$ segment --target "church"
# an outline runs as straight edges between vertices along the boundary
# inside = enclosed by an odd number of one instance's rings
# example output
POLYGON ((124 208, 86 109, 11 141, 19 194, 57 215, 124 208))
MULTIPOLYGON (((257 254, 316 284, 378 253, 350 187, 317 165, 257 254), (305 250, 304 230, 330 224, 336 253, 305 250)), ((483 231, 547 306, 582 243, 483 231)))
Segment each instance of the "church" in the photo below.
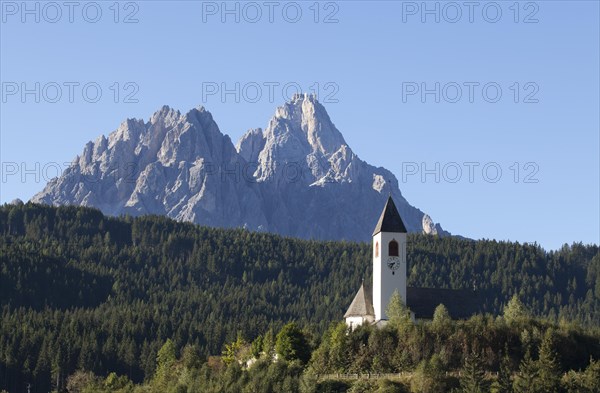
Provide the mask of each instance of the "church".
POLYGON ((373 279, 371 288, 363 282, 344 316, 347 325, 353 329, 365 323, 381 326, 387 322, 386 308, 394 291, 398 291, 402 300, 411 311, 413 319, 432 319, 435 308, 440 304, 444 304, 453 318, 458 319, 467 318, 481 311, 477 308, 480 303, 476 292, 467 290, 456 290, 448 289, 407 287, 407 231, 393 200, 391 196, 389 196, 373 232, 372 247, 373 279))

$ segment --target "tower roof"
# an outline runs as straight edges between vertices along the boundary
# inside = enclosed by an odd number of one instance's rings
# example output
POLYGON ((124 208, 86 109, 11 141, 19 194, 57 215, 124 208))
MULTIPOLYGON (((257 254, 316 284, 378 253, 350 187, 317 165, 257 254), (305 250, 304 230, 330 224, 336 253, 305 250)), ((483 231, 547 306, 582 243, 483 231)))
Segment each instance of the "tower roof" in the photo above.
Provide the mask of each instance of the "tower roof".
POLYGON ((344 316, 344 318, 356 316, 375 316, 374 308, 372 304, 370 293, 365 290, 364 281, 360 287, 352 302, 344 316))
POLYGON ((407 231, 405 226, 400 216, 392 198, 389 196, 385 206, 381 215, 374 230, 373 235, 374 236, 380 232, 387 232, 406 233, 407 231))

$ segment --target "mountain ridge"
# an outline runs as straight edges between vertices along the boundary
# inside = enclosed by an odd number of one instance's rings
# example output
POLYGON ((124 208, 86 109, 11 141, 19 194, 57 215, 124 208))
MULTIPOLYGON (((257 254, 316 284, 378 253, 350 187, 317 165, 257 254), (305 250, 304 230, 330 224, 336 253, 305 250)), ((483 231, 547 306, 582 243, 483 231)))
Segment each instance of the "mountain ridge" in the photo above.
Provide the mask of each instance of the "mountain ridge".
POLYGON ((219 227, 241 227, 309 239, 367 241, 378 213, 390 193, 395 200, 409 232, 449 235, 425 213, 408 203, 400 191, 396 177, 385 168, 372 166, 359 158, 347 144, 341 132, 335 127, 326 110, 313 95, 297 94, 289 101, 277 108, 266 129, 256 128, 248 130, 234 145, 229 136, 221 132, 211 113, 201 106, 184 113, 164 105, 147 120, 128 119, 107 136, 102 135, 86 144, 82 153, 60 177, 51 180, 31 201, 53 205, 78 205, 95 207, 109 215, 128 215, 161 214, 178 220, 219 227))

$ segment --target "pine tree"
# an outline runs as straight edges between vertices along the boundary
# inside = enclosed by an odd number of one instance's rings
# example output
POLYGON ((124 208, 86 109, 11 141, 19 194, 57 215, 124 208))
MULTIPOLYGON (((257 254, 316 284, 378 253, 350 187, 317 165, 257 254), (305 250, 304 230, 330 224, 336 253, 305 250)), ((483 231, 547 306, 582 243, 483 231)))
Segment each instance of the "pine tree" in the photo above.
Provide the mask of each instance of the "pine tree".
POLYGON ((491 390, 492 393, 513 393, 513 384, 511 378, 511 363, 507 348, 505 348, 504 356, 502 358, 500 362, 500 366, 497 379, 492 385, 491 390))
POLYGON ((261 354, 263 347, 263 336, 259 335, 252 341, 250 349, 250 353, 252 357, 258 359, 261 355, 261 354))
POLYGON ((236 361, 236 360, 240 360, 239 357, 241 351, 246 345, 245 341, 240 334, 238 335, 235 341, 229 344, 225 344, 225 348, 222 353, 222 359, 225 364, 230 364, 236 361))
POLYGON ((195 369, 200 368, 202 361, 198 353, 198 348, 194 345, 189 345, 189 344, 184 347, 182 354, 182 362, 184 367, 188 369, 195 369))
POLYGON ((540 348, 538 364, 539 372, 539 383, 545 393, 555 393, 559 391, 560 387, 561 370, 554 347, 553 333, 549 328, 545 334, 540 348))
POLYGON ((516 294, 515 294, 504 308, 503 313, 504 318, 508 323, 512 323, 517 322, 527 317, 528 314, 525 307, 516 294))
POLYGON ((395 290, 390 298, 388 305, 386 309, 386 313, 388 317, 388 322, 390 326, 403 330, 407 328, 412 325, 412 320, 410 311, 402 300, 401 296, 397 290, 395 290))
POLYGON ((176 355, 174 343, 168 338, 157 354, 156 361, 156 371, 153 382, 158 388, 166 390, 166 387, 169 386, 170 380, 173 378, 172 371, 173 366, 176 360, 176 355))
POLYGON ((329 355, 330 367, 337 372, 344 372, 347 368, 350 360, 349 349, 348 329, 345 322, 339 322, 331 332, 330 341, 329 355))
POLYGON ((264 335, 264 336, 262 340, 262 351, 264 352, 267 359, 271 359, 273 358, 275 354, 275 350, 276 338, 273 329, 269 329, 264 335))
POLYGON ((590 393, 600 393, 600 361, 595 361, 592 359, 590 359, 590 364, 586 369, 584 375, 585 380, 584 384, 590 393))
POLYGON ((481 359, 479 354, 473 351, 472 353, 466 356, 463 368, 463 374, 460 380, 460 391, 464 393, 483 393, 488 391, 489 387, 488 381, 485 378, 485 373, 481 359))
POLYGON ((310 358, 310 348, 307 340, 304 334, 295 323, 292 322, 285 325, 278 334, 276 340, 276 353, 282 358, 289 361, 295 360, 299 360, 303 363, 307 363, 310 358))
POLYGON ((63 346, 59 343, 57 348, 56 355, 53 360, 52 365, 51 374, 52 372, 52 383, 55 390, 59 391, 62 389, 64 374, 64 369, 63 364, 65 355, 64 354, 63 346))
POLYGON ((424 360, 419 364, 414 373, 410 383, 411 385, 411 390, 420 393, 439 393, 446 392, 446 382, 444 376, 444 369, 442 363, 437 355, 433 355, 429 361, 424 360))
POLYGON ((439 334, 443 334, 448 330, 451 325, 452 321, 449 313, 447 309, 443 304, 439 304, 436 308, 434 312, 432 323, 432 328, 439 334))
POLYGON ((515 393, 544 393, 539 386, 538 381, 539 370, 537 362, 532 359, 529 349, 526 352, 525 356, 520 365, 519 372, 514 380, 513 387, 515 393))

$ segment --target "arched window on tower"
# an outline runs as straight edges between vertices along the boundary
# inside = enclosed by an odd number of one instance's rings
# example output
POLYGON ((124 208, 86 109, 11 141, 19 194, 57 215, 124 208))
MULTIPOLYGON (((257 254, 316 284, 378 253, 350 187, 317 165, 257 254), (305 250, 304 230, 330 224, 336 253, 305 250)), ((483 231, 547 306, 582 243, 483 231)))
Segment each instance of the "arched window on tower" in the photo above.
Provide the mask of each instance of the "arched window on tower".
POLYGON ((388 256, 395 256, 395 257, 399 256, 399 246, 397 241, 393 240, 389 242, 388 249, 388 256))
POLYGON ((379 257, 379 244, 377 241, 375 244, 375 248, 374 253, 375 253, 375 257, 379 257))

